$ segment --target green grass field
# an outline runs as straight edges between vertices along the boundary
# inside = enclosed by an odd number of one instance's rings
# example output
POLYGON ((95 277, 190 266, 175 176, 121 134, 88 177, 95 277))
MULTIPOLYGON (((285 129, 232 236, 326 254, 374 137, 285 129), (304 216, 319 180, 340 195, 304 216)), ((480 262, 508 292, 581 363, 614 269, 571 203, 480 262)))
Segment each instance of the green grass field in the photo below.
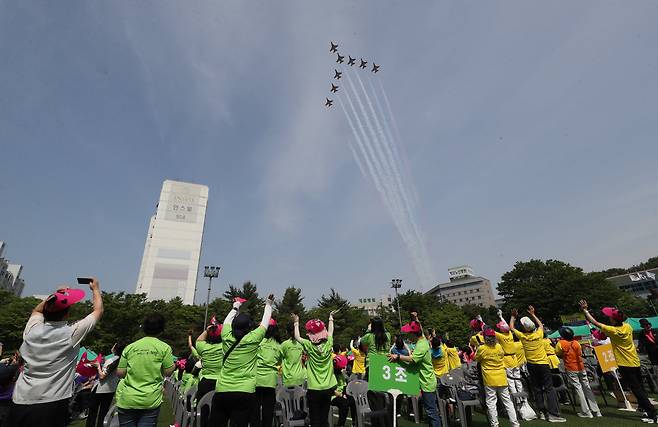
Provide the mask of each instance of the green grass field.
MULTIPOLYGON (((639 414, 635 412, 628 412, 620 411, 611 406, 605 407, 601 399, 599 403, 604 415, 602 418, 584 419, 577 417, 570 405, 561 405, 563 417, 567 418, 567 423, 559 424, 560 425, 583 427, 591 426, 602 427, 616 427, 635 426, 642 425, 639 414)), ((158 422, 158 427, 169 427, 173 421, 172 409, 169 403, 165 401, 163 404, 158 422)), ((472 427, 487 427, 488 423, 484 414, 476 412, 473 416, 473 422, 472 427)), ((534 420, 535 421, 521 422, 522 425, 537 426, 548 425, 546 421, 534 420)), ((408 427, 417 426, 413 422, 405 419, 401 419, 398 425, 401 427, 408 427)), ((84 427, 86 420, 80 420, 71 424, 71 427, 84 427)), ((509 427, 509 423, 506 418, 499 418, 501 427, 509 427)), ((613 402, 613 398, 609 398, 607 402, 613 402)), ((652 396, 655 400, 657 396, 652 396)))

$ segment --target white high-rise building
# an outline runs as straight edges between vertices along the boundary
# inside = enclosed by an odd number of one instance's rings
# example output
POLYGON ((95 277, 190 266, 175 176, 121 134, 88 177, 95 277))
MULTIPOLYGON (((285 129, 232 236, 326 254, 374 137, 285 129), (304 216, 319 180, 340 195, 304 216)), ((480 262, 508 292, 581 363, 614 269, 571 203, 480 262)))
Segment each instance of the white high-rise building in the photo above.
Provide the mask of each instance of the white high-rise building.
POLYGON ((151 217, 135 293, 146 293, 148 300, 181 298, 185 304, 193 304, 194 301, 208 196, 208 187, 204 185, 164 180, 156 213, 151 217))

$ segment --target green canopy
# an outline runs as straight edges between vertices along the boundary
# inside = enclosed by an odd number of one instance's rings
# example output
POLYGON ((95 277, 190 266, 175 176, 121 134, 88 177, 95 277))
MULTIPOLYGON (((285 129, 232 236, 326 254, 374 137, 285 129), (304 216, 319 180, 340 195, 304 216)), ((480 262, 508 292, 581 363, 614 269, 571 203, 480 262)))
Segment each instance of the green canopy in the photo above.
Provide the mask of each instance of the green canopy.
MULTIPOLYGON (((580 326, 569 326, 574 332, 575 336, 586 336, 590 334, 590 327, 586 325, 580 326)), ((634 332, 639 332, 642 328, 640 327, 639 320, 642 318, 627 318, 626 323, 629 323, 632 327, 634 332)), ((653 328, 658 328, 658 315, 653 317, 645 317, 651 323, 653 328)), ((560 338, 559 331, 555 331, 548 336, 550 338, 560 338)))

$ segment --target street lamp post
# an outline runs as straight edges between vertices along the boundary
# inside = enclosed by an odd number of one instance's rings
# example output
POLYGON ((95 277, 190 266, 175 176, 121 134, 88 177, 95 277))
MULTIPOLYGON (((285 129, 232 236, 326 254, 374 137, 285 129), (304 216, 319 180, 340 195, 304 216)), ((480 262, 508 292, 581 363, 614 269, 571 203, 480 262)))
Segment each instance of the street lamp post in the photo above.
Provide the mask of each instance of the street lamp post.
POLYGON ((204 322, 204 330, 206 329, 207 323, 208 311, 210 294, 211 290, 211 283, 213 278, 217 278, 221 267, 211 266, 204 266, 204 277, 209 278, 209 282, 208 289, 206 304, 204 322))
POLYGON ((395 291, 396 301, 397 305, 397 309, 399 320, 399 324, 402 328, 402 324, 401 315, 399 301, 398 293, 398 289, 400 289, 402 285, 402 280, 400 279, 392 279, 391 282, 391 286, 395 291))

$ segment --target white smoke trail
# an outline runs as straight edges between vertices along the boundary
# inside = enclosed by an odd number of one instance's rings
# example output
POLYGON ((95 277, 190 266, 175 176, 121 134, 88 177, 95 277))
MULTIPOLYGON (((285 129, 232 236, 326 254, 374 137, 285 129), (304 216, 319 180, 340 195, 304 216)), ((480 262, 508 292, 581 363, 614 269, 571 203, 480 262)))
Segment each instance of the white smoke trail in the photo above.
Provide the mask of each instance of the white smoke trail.
MULTIPOLYGON (((415 205, 408 195, 409 188, 405 183, 405 176, 400 174, 401 159, 380 102, 375 91, 371 91, 380 110, 376 111, 364 85, 357 73, 357 77, 370 111, 369 115, 363 103, 361 94, 357 90, 348 73, 345 73, 349 87, 345 86, 345 96, 349 104, 360 132, 360 136, 342 101, 341 105, 360 150, 367 164, 370 175, 388 210, 411 257, 422 286, 431 286, 434 278, 426 246, 415 217, 415 205), (349 88, 356 99, 360 116, 352 101, 349 88), (373 121, 377 131, 373 127, 373 121)), ((360 161, 352 146, 350 147, 356 160, 360 161)), ((412 198, 415 191, 412 184, 412 198)), ((389 115, 392 116, 389 103, 389 115)), ((363 173, 363 167, 359 166, 363 173)))

